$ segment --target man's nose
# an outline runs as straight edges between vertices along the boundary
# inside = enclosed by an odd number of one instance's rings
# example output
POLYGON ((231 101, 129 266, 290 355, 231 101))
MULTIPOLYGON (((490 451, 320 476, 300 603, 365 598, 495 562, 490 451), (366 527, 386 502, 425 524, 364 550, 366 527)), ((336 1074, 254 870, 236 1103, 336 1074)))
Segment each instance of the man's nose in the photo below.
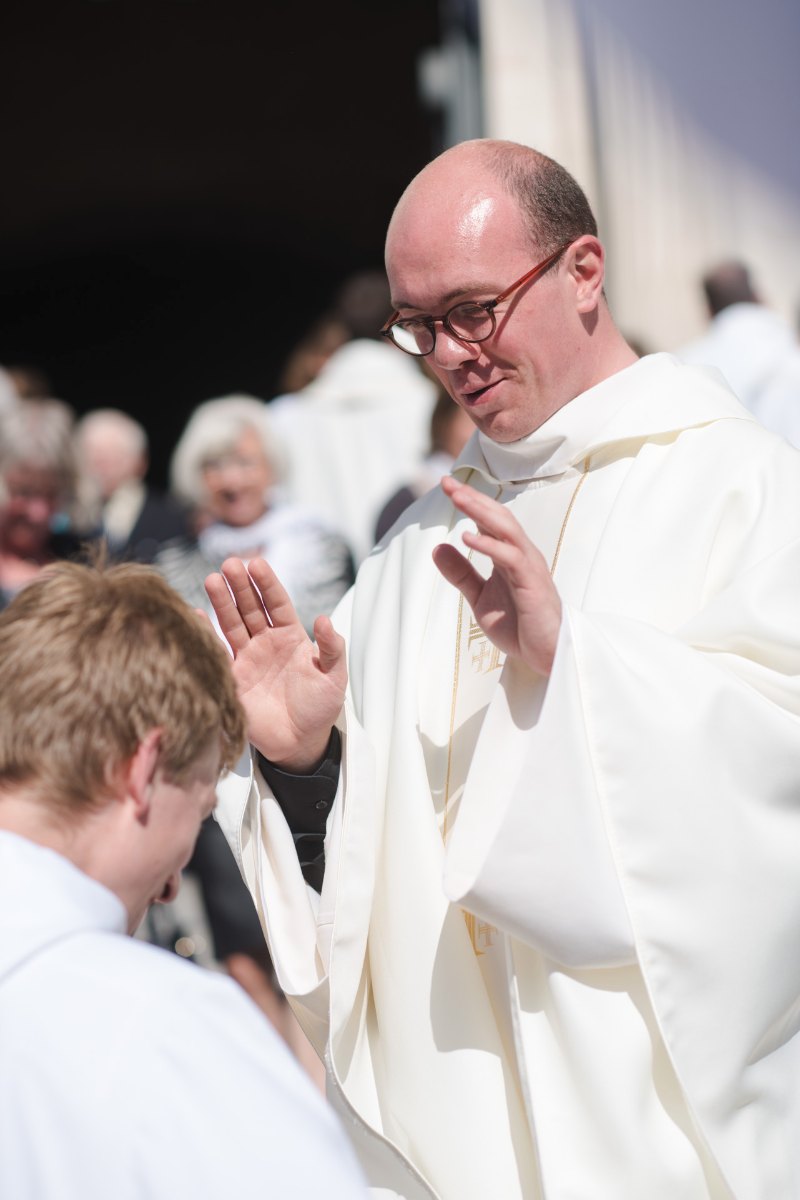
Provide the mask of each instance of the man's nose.
POLYGON ((473 361, 479 357, 481 352, 480 344, 472 342, 467 342, 455 336, 444 326, 437 323, 435 327, 436 339, 432 355, 436 365, 446 370, 456 370, 466 361, 473 361))

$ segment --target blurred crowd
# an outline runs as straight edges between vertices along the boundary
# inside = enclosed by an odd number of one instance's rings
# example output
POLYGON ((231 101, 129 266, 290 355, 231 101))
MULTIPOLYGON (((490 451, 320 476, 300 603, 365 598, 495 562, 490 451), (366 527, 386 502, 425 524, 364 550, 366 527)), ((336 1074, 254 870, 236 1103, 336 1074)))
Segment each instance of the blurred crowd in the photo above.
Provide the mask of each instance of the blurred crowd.
MULTIPOLYGON (((378 335, 392 308, 384 275, 366 271, 346 281, 331 311, 304 334, 286 360, 279 396, 268 399, 237 394, 204 400, 191 414, 172 454, 166 493, 148 483, 148 433, 135 416, 110 406, 81 414, 51 393, 50 383, 38 369, 0 370, 0 608, 56 559, 83 559, 102 543, 111 559, 152 564, 187 601, 212 615, 203 580, 229 556, 270 560, 310 634, 317 615, 331 613, 352 582, 359 563, 413 502, 446 474, 473 430, 469 420, 425 369, 425 360, 404 355, 378 335)), ((280 995, 252 903, 217 825, 205 822, 189 871, 191 887, 174 904, 152 912, 139 934, 212 968, 226 970, 259 1003, 313 1073, 319 1073, 280 995)), ((800 353, 794 331, 761 300, 743 263, 721 263, 702 280, 710 320, 704 337, 675 352, 686 361, 721 370, 744 404, 766 425, 800 447, 800 353)))

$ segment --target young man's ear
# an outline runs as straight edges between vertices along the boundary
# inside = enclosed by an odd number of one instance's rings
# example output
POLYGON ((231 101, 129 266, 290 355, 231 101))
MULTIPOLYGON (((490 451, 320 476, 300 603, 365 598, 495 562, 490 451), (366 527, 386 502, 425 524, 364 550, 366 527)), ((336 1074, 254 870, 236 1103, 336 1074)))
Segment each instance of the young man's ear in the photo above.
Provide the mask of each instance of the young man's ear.
POLYGON ((153 787, 158 766, 162 734, 160 729, 152 729, 147 733, 129 762, 124 775, 126 794, 134 803, 138 820, 146 821, 150 810, 153 787))
POLYGON ((595 310, 601 299, 604 280, 604 251, 602 245, 597 238, 587 235, 577 241, 572 248, 572 257, 570 268, 575 281, 576 291, 576 305, 578 312, 585 314, 595 310))

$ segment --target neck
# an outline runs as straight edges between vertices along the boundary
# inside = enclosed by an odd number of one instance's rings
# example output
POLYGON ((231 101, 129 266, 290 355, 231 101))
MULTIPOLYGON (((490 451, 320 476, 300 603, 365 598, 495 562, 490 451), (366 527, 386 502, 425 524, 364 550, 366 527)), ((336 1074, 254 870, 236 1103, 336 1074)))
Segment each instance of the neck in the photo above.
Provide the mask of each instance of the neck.
POLYGON ((62 813, 49 804, 32 788, 19 788, 0 793, 0 829, 13 833, 35 844, 60 854, 85 874, 116 894, 130 912, 129 905, 121 888, 115 882, 120 873, 114 866, 115 845, 119 839, 115 834, 115 819, 118 806, 112 802, 79 814, 66 810, 62 813))

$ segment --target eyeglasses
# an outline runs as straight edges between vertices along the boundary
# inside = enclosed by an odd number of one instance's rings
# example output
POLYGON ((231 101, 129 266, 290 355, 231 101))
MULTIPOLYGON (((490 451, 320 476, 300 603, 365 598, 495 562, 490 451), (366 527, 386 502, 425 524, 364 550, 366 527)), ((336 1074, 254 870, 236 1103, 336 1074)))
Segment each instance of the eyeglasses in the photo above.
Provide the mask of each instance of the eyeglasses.
POLYGON ((232 469, 247 473, 251 473, 263 469, 263 460, 249 455, 240 454, 234 451, 205 459, 201 465, 202 471, 207 474, 219 474, 232 469))
POLYGON ((436 325, 439 321, 446 330, 458 340, 469 343, 483 342, 492 336, 496 329, 495 308, 526 283, 541 275, 558 260, 572 242, 567 242, 517 280, 494 299, 486 302, 468 301, 459 303, 440 316, 426 315, 403 318, 395 311, 380 331, 381 335, 388 338, 405 353, 416 356, 426 356, 434 350, 436 339, 436 325))

